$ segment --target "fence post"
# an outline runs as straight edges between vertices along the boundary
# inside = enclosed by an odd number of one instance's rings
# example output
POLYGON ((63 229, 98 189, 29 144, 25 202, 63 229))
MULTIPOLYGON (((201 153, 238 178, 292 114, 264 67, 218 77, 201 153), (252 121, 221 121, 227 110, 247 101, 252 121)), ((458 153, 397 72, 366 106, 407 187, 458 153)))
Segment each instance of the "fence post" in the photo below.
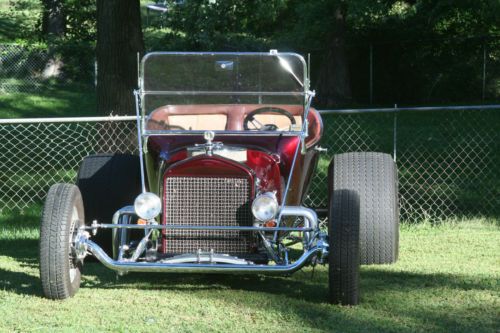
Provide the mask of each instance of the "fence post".
POLYGON ((484 103, 485 97, 486 79, 486 43, 487 42, 483 41, 483 63, 482 88, 482 100, 484 103))
POLYGON ((393 122, 393 156, 394 162, 396 162, 397 156, 397 112, 398 114, 397 108, 397 104, 394 104, 394 109, 395 109, 394 113, 393 122))
POLYGON ((94 61, 94 87, 97 87, 98 75, 98 63, 96 58, 94 61))
POLYGON ((369 102, 371 106, 373 103, 373 45, 374 44, 370 43, 369 52, 369 102))

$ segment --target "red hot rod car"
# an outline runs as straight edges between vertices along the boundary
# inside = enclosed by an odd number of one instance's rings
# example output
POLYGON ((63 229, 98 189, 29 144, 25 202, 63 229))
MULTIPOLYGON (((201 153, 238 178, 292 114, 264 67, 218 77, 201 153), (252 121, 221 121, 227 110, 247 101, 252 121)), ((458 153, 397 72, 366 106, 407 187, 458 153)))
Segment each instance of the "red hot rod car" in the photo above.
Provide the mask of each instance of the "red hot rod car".
POLYGON ((307 265, 329 264, 329 302, 355 305, 359 298, 359 265, 393 263, 398 256, 398 220, 397 173, 391 156, 382 153, 357 152, 334 155, 329 168, 329 185, 328 230, 320 228, 316 211, 302 205, 317 164, 323 127, 321 115, 310 106, 315 93, 311 91, 305 60, 297 54, 272 51, 268 53, 149 53, 142 59, 139 86, 136 95, 139 155, 101 154, 85 157, 79 169, 77 184, 55 184, 48 192, 41 221, 40 274, 45 296, 59 300, 73 296, 79 287, 84 258, 91 255, 118 274, 138 272, 290 274, 307 265))

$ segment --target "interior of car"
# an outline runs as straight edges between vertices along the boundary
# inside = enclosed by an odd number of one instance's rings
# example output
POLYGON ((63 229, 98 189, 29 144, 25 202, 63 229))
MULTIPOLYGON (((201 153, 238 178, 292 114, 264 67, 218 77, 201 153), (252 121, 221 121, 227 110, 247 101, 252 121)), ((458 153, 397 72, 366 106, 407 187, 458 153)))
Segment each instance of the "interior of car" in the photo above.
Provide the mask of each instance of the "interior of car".
MULTIPOLYGON (((303 107, 299 105, 271 105, 249 104, 214 104, 198 105, 166 105, 158 108, 151 112, 147 118, 146 125, 146 130, 154 131, 169 130, 186 130, 201 131, 205 130, 226 131, 301 131, 303 107)), ((309 135, 306 141, 308 145, 313 144, 319 139, 322 129, 322 123, 320 115, 315 109, 311 108, 308 119, 308 129, 309 135)))

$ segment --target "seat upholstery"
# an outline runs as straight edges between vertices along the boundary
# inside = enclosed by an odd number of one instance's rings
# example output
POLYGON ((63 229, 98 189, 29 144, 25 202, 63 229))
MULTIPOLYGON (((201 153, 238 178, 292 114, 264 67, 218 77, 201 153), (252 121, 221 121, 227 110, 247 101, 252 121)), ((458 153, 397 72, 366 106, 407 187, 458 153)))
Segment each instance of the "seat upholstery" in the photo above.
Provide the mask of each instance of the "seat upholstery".
POLYGON ((169 125, 176 129, 191 130, 225 130, 227 121, 227 116, 223 114, 211 114, 207 115, 201 114, 199 115, 173 115, 169 116, 168 121, 169 125))
MULTIPOLYGON (((221 130, 236 131, 243 130, 243 122, 246 117, 251 112, 264 106, 260 104, 215 104, 211 105, 168 105, 155 109, 148 117, 146 125, 147 130, 221 130)), ((310 147, 316 144, 321 137, 323 125, 320 115, 315 109, 311 108, 308 118, 308 131, 309 135, 306 139, 306 146, 310 147)), ((290 120, 285 116, 274 113, 256 115, 255 118, 262 124, 276 124, 280 130, 288 130, 290 127, 290 120)), ((299 105, 266 105, 266 106, 283 109, 291 113, 295 118, 298 125, 302 124, 301 115, 303 111, 303 107, 299 105)))

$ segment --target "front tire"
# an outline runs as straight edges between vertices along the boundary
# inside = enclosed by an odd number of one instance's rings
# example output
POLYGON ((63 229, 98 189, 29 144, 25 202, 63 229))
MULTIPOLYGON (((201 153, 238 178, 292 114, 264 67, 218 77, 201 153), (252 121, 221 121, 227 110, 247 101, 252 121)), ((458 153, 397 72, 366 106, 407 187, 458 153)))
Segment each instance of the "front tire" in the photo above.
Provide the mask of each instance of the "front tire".
POLYGON ((75 252, 72 248, 72 244, 77 231, 79 227, 84 225, 84 211, 82 198, 79 190, 77 186, 70 184, 55 184, 49 190, 43 209, 40 234, 40 276, 44 294, 47 298, 54 299, 65 299, 74 296, 80 287, 82 263, 76 259, 75 252))
MULTIPOLYGON (((334 304, 351 305, 357 305, 359 301, 359 222, 360 211, 359 198, 356 192, 344 189, 336 189, 335 180, 331 186, 329 202, 329 221, 328 226, 330 246, 328 259, 329 263, 329 301, 334 304)), ((333 180, 337 179, 334 175, 333 180)))

